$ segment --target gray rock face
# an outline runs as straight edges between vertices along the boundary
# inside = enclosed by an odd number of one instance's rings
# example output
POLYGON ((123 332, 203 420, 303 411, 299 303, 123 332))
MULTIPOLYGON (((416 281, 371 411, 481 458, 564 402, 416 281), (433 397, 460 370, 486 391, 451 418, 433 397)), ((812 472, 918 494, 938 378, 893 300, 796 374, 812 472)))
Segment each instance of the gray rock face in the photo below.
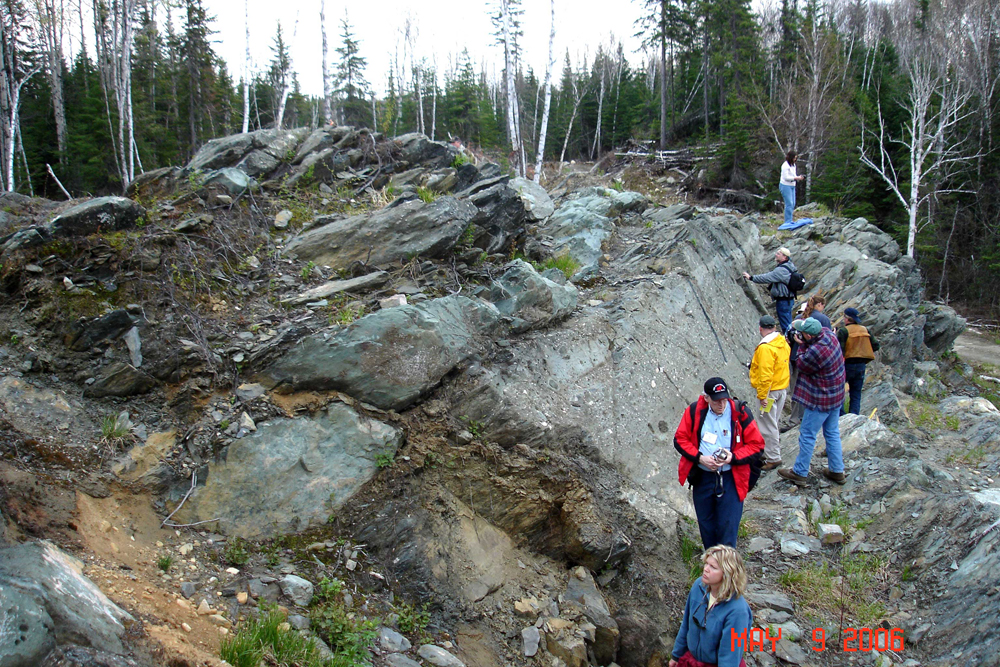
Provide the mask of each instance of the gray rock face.
POLYGON ((515 318, 512 329, 518 332, 537 327, 542 327, 565 318, 576 308, 578 291, 572 284, 560 285, 539 275, 531 265, 521 260, 516 260, 507 266, 504 274, 495 281, 490 292, 490 299, 503 316, 515 318))
POLYGON ((523 650, 525 657, 532 657, 536 655, 539 647, 540 639, 540 634, 537 628, 533 626, 530 626, 521 630, 523 645, 523 650))
POLYGON ((455 656, 443 649, 435 645, 429 644, 424 644, 418 651, 419 656, 437 667, 465 667, 464 663, 455 656))
POLYGON ((216 186, 232 196, 238 195, 250 188, 253 181, 244 171, 233 167, 226 167, 215 171, 208 172, 205 176, 204 185, 207 187, 212 186, 216 186))
POLYGON ((589 194, 563 203, 548 219, 541 229, 542 234, 551 238, 551 255, 556 256, 567 254, 580 266, 572 278, 585 279, 595 277, 598 271, 598 263, 602 253, 602 245, 610 236, 615 226, 609 217, 612 203, 610 197, 597 194, 589 194))
POLYGON ((760 337, 755 326, 761 313, 736 280, 738 268, 751 263, 746 249, 755 247, 756 227, 742 220, 698 218, 688 221, 675 219, 652 229, 644 254, 628 252, 612 260, 612 269, 640 272, 642 279, 630 280, 615 288, 611 307, 578 309, 560 326, 523 338, 502 370, 484 367, 461 377, 453 384, 454 414, 465 415, 484 424, 486 437, 507 446, 519 443, 562 448, 591 447, 605 460, 617 466, 639 487, 684 514, 692 511, 686 490, 677 483, 678 456, 671 443, 683 409, 698 397, 706 378, 722 375, 740 396, 752 396, 745 365, 760 337), (654 263, 667 273, 661 277, 644 273, 647 265, 654 263))
POLYGON ((0 380, 0 407, 6 419, 15 430, 35 438, 44 438, 77 446, 86 446, 99 431, 77 400, 62 393, 39 388, 24 380, 8 376, 0 380))
POLYGON ((117 339, 134 327, 134 322, 126 310, 115 310, 105 315, 88 320, 84 319, 77 320, 70 325, 70 330, 65 342, 70 349, 81 351, 86 351, 98 343, 117 339))
POLYGON ((308 134, 308 129, 301 128, 293 130, 267 129, 210 140, 203 145, 187 165, 189 169, 213 170, 228 167, 235 167, 252 177, 263 175, 277 167, 281 161, 293 157, 296 148, 308 134))
POLYGON ((390 653, 385 657, 385 661, 392 667, 422 667, 421 663, 413 660, 399 653, 390 653))
POLYGON ((547 192, 539 185, 527 179, 520 177, 510 180, 510 185, 518 194, 523 203, 527 219, 536 222, 544 220, 554 212, 555 206, 547 192))
POLYGON ((379 630, 379 643, 382 649, 390 653, 399 653, 411 649, 411 644, 409 640, 401 634, 387 627, 382 626, 379 630))
POLYGON ((476 340, 493 329, 499 319, 498 310, 490 304, 460 296, 454 295, 415 305, 407 305, 379 311, 360 319, 333 336, 315 334, 300 341, 262 375, 271 386, 283 385, 296 389, 337 389, 384 409, 403 409, 433 388, 443 377, 476 350, 476 340))
POLYGON ((293 603, 301 607, 307 606, 311 600, 314 592, 314 587, 312 583, 305 579, 294 575, 287 575, 279 581, 279 585, 283 594, 287 596, 293 603))
POLYGON ((467 200, 476 206, 477 212, 470 222, 477 231, 474 242, 476 246, 490 253, 507 251, 517 239, 522 237, 525 231, 525 223, 528 219, 525 203, 511 183, 506 175, 497 178, 477 181, 472 186, 456 195, 460 199, 467 200))
POLYGON ((763 607, 778 611, 784 611, 794 615, 795 610, 794 603, 784 594, 768 590, 758 585, 750 585, 745 596, 748 602, 757 607, 763 607))
POLYGON ((345 404, 333 403, 311 419, 280 419, 258 425, 258 431, 230 444, 226 460, 210 464, 206 485, 197 489, 180 513, 194 521, 221 518, 219 529, 227 534, 245 537, 265 537, 292 532, 321 524, 376 473, 378 454, 394 454, 402 436, 396 429, 370 418, 363 418, 345 404))
POLYGON ((0 550, 0 595, 3 599, 0 616, 5 618, 4 629, 16 621, 15 632, 23 633, 11 638, 5 630, 0 647, 0 659, 4 665, 37 665, 54 644, 77 644, 116 654, 125 653, 121 639, 125 631, 125 624, 134 622, 131 616, 116 606, 88 579, 81 574, 83 564, 45 541, 20 544, 0 550))
POLYGON ((925 302, 921 306, 926 319, 923 330, 923 343, 936 353, 940 354, 950 349, 959 335, 965 330, 966 320, 958 315, 951 307, 925 302))
POLYGON ((111 231, 132 228, 139 218, 145 214, 145 209, 137 203, 127 198, 110 196, 96 198, 72 207, 45 225, 46 229, 51 237, 80 236, 96 233, 98 231, 111 231))
POLYGON ((285 252, 302 260, 342 268, 356 261, 367 262, 373 265, 380 266, 417 257, 438 258, 451 250, 463 233, 477 210, 470 202, 444 196, 429 204, 416 200, 385 208, 370 215, 362 215, 339 219, 323 217, 317 219, 318 225, 301 234, 288 244, 285 252))
POLYGON ((326 298, 338 293, 360 291, 382 286, 389 280, 389 275, 383 271, 378 271, 373 273, 345 280, 339 280, 331 281, 292 297, 285 298, 281 301, 290 305, 300 305, 326 298))
POLYGON ((139 667, 139 663, 130 658, 107 653, 90 648, 78 646, 61 646, 48 655, 38 667, 139 667))
POLYGON ((419 164, 429 168, 440 168, 450 166, 458 153, 457 149, 447 143, 430 141, 427 136, 420 133, 410 133, 398 136, 393 139, 402 152, 402 160, 411 165, 419 164))
POLYGON ((84 390, 83 395, 89 398, 98 398, 110 396, 124 397, 147 393, 157 385, 156 379, 127 363, 115 362, 106 367, 99 375, 94 383, 84 390))

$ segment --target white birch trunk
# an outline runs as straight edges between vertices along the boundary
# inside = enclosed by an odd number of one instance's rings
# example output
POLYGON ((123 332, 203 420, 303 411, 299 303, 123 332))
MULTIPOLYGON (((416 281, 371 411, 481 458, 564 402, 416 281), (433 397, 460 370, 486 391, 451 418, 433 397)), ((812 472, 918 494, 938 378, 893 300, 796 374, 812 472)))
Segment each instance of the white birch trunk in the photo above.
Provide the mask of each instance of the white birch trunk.
MULTIPOLYGON (((251 69, 249 18, 248 7, 248 0, 245 0, 245 54, 243 66, 243 112, 242 133, 245 134, 249 132, 250 111, 250 67, 251 69)), ((324 47, 325 45, 325 32, 324 34, 324 47)), ((325 58, 325 48, 324 50, 324 60, 325 58)))
POLYGON ((332 89, 332 83, 329 71, 328 58, 328 43, 325 19, 325 0, 321 0, 320 7, 320 19, 322 39, 322 57, 323 101, 323 112, 327 122, 332 122, 332 107, 331 103, 332 89))
POLYGON ((431 78, 432 88, 432 100, 431 123, 430 139, 433 141, 435 139, 436 125, 437 87, 437 68, 436 57, 435 59, 433 73, 431 78))
MULTIPOLYGON (((283 124, 283 118, 286 108, 287 100, 291 91, 292 85, 292 76, 286 75, 283 84, 283 88, 276 117, 275 126, 276 129, 281 129, 283 124)), ((292 39, 288 44, 294 44, 296 41, 298 22, 298 13, 296 13, 292 39)), ((291 55, 289 50, 289 70, 292 71, 291 55)))
POLYGON ((595 139, 591 151, 591 159, 593 160, 595 156, 595 152, 599 154, 598 150, 601 142, 603 103, 605 91, 606 61, 601 64, 601 77, 598 101, 599 101, 595 134, 595 139))
POLYGON ((65 105, 63 92, 62 69, 63 64, 62 41, 64 26, 64 8, 62 0, 35 0, 35 7, 46 59, 56 131, 57 147, 61 162, 66 149, 67 135, 65 105))
POLYGON ((507 122, 508 136, 511 143, 511 150, 514 155, 514 170, 516 175, 521 176, 523 172, 523 166, 520 159, 521 153, 520 134, 516 125, 517 121, 516 113, 518 107, 516 97, 511 18, 509 0, 501 0, 502 35, 504 46, 506 94, 507 98, 507 122))
POLYGON ((555 0, 550 0, 551 8, 551 23, 548 58, 544 85, 545 91, 544 107, 536 160, 536 165, 534 177, 534 183, 540 183, 544 151, 547 134, 549 116, 551 105, 551 78, 554 67, 555 13, 555 0))

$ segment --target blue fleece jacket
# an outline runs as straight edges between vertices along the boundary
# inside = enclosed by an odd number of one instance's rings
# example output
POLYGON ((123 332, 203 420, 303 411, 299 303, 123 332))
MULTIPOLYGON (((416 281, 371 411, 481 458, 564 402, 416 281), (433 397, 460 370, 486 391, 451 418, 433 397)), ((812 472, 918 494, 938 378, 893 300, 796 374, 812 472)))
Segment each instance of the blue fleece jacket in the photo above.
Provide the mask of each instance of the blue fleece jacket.
POLYGON ((709 594, 699 577, 691 588, 686 604, 683 619, 672 652, 673 659, 678 659, 689 650, 695 659, 722 667, 738 667, 744 651, 737 643, 734 652, 731 629, 735 629, 737 634, 750 630, 753 620, 753 613, 743 596, 718 602, 708 611, 709 594))

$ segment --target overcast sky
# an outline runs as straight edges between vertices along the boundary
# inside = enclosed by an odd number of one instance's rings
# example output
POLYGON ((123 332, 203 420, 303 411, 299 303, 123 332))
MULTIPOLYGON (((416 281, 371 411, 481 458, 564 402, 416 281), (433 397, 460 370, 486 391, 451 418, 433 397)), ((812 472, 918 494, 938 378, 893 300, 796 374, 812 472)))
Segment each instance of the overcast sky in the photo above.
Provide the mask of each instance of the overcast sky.
MULTIPOLYGON (((340 23, 348 6, 348 19, 360 44, 361 55, 368 59, 367 78, 378 94, 383 95, 395 48, 403 43, 399 32, 408 15, 418 31, 416 53, 431 61, 436 55, 440 73, 448 69, 448 60, 467 48, 477 70, 484 59, 498 71, 502 68, 502 51, 494 42, 487 8, 496 4, 478 0, 378 0, 349 4, 326 0, 326 18, 331 69, 336 60, 335 48, 339 46, 340 23)), ((322 95, 320 0, 249 0, 251 57, 258 71, 265 69, 272 56, 270 50, 279 20, 304 93, 322 95)), ((556 0, 556 68, 560 70, 567 47, 575 62, 586 52, 592 56, 599 44, 610 44, 611 35, 625 43, 626 57, 633 66, 639 62, 639 40, 634 37, 636 19, 643 13, 640 0, 556 0)), ((227 62, 234 80, 239 81, 245 49, 244 3, 240 0, 206 0, 207 9, 215 18, 215 49, 227 62)), ((525 65, 533 67, 540 79, 544 77, 550 26, 550 4, 548 0, 523 0, 522 35, 525 65)))

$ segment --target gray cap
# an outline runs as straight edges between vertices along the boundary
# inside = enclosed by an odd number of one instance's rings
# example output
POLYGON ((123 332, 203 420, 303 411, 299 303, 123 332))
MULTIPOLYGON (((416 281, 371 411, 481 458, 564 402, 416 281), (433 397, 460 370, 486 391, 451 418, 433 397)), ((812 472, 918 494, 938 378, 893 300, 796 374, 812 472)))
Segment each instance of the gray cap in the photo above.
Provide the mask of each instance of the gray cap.
POLYGON ((775 318, 769 315, 763 315, 759 320, 759 328, 772 329, 776 328, 776 323, 775 318))

